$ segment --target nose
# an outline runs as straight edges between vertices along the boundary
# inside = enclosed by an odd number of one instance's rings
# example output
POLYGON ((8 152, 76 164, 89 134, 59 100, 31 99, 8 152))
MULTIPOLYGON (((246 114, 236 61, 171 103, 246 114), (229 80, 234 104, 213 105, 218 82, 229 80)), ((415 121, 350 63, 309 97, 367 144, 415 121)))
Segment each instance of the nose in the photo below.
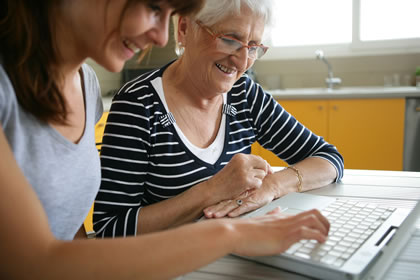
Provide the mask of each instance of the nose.
POLYGON ((170 18, 170 14, 169 13, 166 15, 161 17, 163 18, 157 22, 156 23, 154 27, 148 32, 149 38, 152 40, 153 44, 158 46, 163 47, 167 44, 169 35, 168 33, 169 27, 170 18))
POLYGON ((244 71, 250 67, 249 65, 250 61, 252 61, 249 57, 248 53, 248 49, 246 47, 242 47, 242 48, 238 50, 232 55, 232 59, 233 59, 237 68, 242 70, 244 71))

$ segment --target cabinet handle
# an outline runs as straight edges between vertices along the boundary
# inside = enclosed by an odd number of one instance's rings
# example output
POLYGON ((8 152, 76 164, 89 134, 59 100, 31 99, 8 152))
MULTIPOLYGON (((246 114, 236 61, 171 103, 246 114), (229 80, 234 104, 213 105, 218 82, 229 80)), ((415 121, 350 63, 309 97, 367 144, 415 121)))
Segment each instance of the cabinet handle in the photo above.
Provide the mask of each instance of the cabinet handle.
POLYGON ((420 112, 420 107, 416 107, 415 110, 416 112, 420 112))
POLYGON ((318 110, 322 111, 324 108, 324 107, 320 105, 319 107, 318 105, 318 110))
POLYGON ((333 108, 333 110, 337 111, 338 110, 338 106, 336 105, 335 105, 331 108, 333 108))

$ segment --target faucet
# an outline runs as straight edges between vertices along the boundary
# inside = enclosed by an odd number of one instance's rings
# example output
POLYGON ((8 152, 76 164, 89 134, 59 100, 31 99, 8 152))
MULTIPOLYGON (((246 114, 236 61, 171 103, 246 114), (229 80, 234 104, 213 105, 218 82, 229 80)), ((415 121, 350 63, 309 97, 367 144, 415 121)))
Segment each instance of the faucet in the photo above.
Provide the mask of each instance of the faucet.
POLYGON ((324 53, 322 50, 318 50, 314 53, 316 54, 316 58, 322 61, 327 65, 328 71, 328 76, 325 80, 328 89, 331 90, 333 89, 335 85, 338 85, 342 82, 340 78, 336 77, 334 77, 331 65, 327 60, 324 55, 324 53))

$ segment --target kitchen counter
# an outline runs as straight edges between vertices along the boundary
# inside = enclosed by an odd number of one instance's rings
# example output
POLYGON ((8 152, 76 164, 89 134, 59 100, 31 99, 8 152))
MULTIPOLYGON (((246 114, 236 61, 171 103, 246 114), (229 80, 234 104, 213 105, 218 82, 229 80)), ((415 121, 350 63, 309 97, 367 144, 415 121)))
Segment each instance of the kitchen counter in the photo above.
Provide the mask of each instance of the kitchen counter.
POLYGON ((330 90, 326 88, 303 88, 289 89, 267 90, 275 99, 339 99, 362 98, 401 98, 420 97, 420 87, 344 87, 330 90))

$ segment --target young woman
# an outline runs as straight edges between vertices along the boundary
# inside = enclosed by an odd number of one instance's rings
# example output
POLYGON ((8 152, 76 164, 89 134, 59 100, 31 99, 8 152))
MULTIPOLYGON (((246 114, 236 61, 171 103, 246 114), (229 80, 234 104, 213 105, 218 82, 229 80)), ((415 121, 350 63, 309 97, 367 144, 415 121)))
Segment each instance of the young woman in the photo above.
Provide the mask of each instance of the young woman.
POLYGON ((329 224, 319 212, 312 211, 292 217, 282 218, 274 214, 251 220, 216 220, 194 224, 163 232, 132 238, 90 241, 86 240, 72 240, 87 214, 99 187, 100 175, 99 161, 94 142, 94 125, 102 113, 98 84, 95 74, 84 62, 88 56, 110 71, 121 71, 125 61, 132 57, 138 49, 144 49, 151 45, 165 45, 168 37, 168 22, 172 13, 186 14, 199 8, 202 2, 198 0, 125 0, 47 0, 43 1, 21 0, 0 0, 0 222, 2 226, 0 233, 0 279, 167 279, 191 271, 228 253, 251 255, 279 253, 301 238, 314 239, 323 242, 328 232, 329 224))

